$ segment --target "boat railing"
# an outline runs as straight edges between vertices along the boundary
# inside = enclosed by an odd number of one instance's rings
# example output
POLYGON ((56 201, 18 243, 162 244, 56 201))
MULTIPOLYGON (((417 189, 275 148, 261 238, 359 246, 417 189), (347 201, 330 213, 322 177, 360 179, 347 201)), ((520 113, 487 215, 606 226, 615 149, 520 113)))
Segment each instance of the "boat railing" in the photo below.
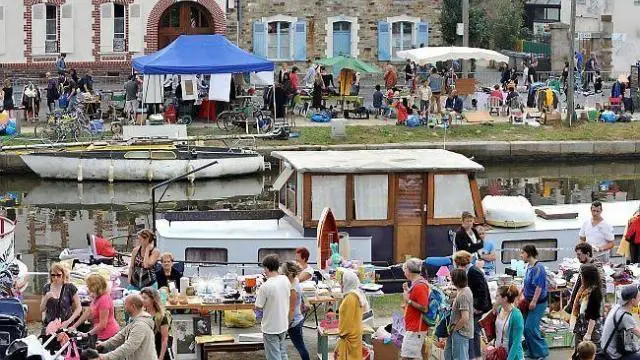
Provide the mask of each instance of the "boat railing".
POLYGON ((236 220, 280 220, 286 215, 281 209, 264 209, 262 210, 248 210, 200 211, 173 211, 162 213, 162 218, 170 222, 179 221, 213 221, 236 220))
POLYGON ((226 138, 221 140, 225 145, 227 147, 232 151, 234 149, 244 149, 253 151, 257 150, 257 141, 255 137, 237 137, 239 138, 229 139, 234 141, 229 143, 226 138))

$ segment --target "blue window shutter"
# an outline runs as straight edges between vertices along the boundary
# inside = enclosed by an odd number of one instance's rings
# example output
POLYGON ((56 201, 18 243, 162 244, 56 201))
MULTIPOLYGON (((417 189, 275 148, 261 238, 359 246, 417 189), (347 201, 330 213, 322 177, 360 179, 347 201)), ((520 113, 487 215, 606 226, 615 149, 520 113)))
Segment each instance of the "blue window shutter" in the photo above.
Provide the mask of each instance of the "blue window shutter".
POLYGON ((382 21, 378 21, 378 60, 383 61, 388 61, 391 59, 390 52, 389 53, 391 39, 390 26, 389 22, 382 21))
POLYGON ((417 23, 417 35, 418 33, 416 47, 420 47, 421 43, 422 44, 426 47, 428 46, 428 23, 424 22, 421 22, 417 23))
POLYGON ((307 56, 306 41, 306 21, 299 21, 295 23, 295 29, 294 60, 298 61, 302 61, 306 60, 307 56))
POLYGON ((257 21, 253 23, 253 52, 254 54, 262 57, 266 57, 266 32, 265 23, 257 21))

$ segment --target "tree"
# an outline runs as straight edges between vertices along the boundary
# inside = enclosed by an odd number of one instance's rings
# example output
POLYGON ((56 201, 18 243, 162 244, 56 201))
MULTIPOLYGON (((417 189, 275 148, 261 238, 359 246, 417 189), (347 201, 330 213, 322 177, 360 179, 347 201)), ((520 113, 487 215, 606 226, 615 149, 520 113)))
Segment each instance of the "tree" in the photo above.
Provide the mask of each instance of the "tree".
POLYGON ((487 5, 490 10, 487 15, 487 24, 491 47, 497 50, 503 49, 512 50, 517 42, 527 32, 523 32, 524 22, 524 5, 523 0, 488 0, 487 5))
MULTIPOLYGON (((440 21, 443 40, 444 44, 450 46, 459 44, 461 37, 456 34, 457 24, 462 22, 462 5, 461 0, 442 0, 442 8, 440 16, 440 21)), ((487 44, 487 27, 485 19, 485 11, 480 0, 471 1, 469 16, 469 38, 470 46, 475 47, 485 47, 487 44)))

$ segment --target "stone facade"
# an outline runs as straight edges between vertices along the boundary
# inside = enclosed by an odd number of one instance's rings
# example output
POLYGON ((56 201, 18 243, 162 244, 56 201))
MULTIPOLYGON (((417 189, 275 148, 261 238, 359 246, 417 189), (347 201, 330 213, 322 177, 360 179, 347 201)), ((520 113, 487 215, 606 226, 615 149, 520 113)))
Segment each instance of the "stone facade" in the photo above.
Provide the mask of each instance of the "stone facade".
MULTIPOLYGON (((327 56, 327 47, 332 41, 328 35, 334 30, 329 21, 338 18, 352 22, 351 27, 352 31, 357 31, 357 35, 352 35, 352 48, 355 48, 351 55, 366 61, 380 64, 378 57, 378 21, 386 21, 390 18, 403 19, 414 19, 428 24, 428 46, 441 46, 441 34, 439 24, 440 6, 441 2, 437 0, 352 0, 348 1, 340 0, 242 0, 240 10, 241 17, 240 36, 240 46, 251 51, 253 47, 253 26, 254 22, 282 15, 295 18, 299 21, 306 21, 306 57, 311 59, 318 58, 323 58, 327 56), (358 44, 353 44, 355 39, 358 44)), ((230 9, 227 15, 227 33, 230 40, 235 41, 237 32, 237 9, 230 9)))

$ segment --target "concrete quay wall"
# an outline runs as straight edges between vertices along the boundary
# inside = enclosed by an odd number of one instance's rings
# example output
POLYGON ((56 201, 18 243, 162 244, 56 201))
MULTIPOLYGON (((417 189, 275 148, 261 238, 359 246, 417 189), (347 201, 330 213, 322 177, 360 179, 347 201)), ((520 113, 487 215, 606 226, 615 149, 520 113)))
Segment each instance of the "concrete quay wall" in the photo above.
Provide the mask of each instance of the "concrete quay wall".
MULTIPOLYGON (((445 146, 447 150, 457 152, 481 162, 510 162, 515 161, 526 162, 580 160, 585 161, 596 160, 640 159, 640 140, 624 140, 622 141, 479 141, 455 141, 447 142, 445 146)), ((257 149, 268 158, 271 152, 276 150, 283 151, 288 150, 297 151, 351 150, 394 149, 410 149, 443 148, 443 142, 411 142, 407 143, 363 144, 315 145, 299 145, 263 146, 257 149)), ((0 152, 0 174, 9 174, 31 172, 18 155, 7 152, 0 152)))

